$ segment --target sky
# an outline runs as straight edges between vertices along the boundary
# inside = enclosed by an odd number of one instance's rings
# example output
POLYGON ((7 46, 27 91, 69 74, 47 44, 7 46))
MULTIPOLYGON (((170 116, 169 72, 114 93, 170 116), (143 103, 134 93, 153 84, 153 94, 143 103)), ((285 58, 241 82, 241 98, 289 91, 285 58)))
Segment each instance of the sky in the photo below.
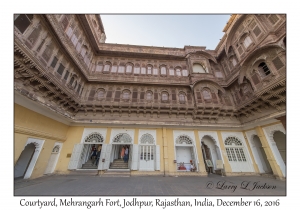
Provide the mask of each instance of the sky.
POLYGON ((176 15, 157 15, 153 14, 143 15, 112 15, 100 14, 106 35, 106 43, 112 43, 136 45, 183 48, 185 45, 198 46, 205 46, 207 49, 214 50, 224 34, 223 29, 230 18, 230 14, 220 15, 202 15, 192 14, 182 15, 184 14, 176 15))

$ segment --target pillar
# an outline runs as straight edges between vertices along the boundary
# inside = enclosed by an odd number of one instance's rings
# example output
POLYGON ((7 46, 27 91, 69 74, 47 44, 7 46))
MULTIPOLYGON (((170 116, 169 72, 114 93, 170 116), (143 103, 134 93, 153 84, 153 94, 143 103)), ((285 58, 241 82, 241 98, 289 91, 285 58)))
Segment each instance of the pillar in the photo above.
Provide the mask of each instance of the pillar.
POLYGON ((204 161, 201 147, 201 140, 199 139, 199 135, 197 131, 195 130, 194 129, 195 140, 197 141, 195 141, 198 157, 199 163, 197 167, 199 169, 199 173, 206 174, 207 176, 207 174, 204 161))
POLYGON ((224 162, 224 170, 225 174, 227 173, 231 173, 232 171, 231 167, 228 160, 227 154, 225 148, 224 143, 222 139, 222 136, 220 131, 217 131, 219 144, 220 144, 221 154, 223 156, 224 162))
POLYGON ((167 132, 166 127, 163 127, 162 130, 162 134, 163 150, 163 156, 164 166, 165 174, 168 175, 169 173, 168 155, 168 147, 167 132))
POLYGON ((276 160, 272 151, 265 135, 264 134, 263 130, 260 126, 256 126, 258 127, 255 127, 256 132, 262 144, 262 146, 266 154, 266 155, 271 167, 274 174, 274 175, 280 179, 284 178, 284 177, 279 166, 276 161, 276 160))

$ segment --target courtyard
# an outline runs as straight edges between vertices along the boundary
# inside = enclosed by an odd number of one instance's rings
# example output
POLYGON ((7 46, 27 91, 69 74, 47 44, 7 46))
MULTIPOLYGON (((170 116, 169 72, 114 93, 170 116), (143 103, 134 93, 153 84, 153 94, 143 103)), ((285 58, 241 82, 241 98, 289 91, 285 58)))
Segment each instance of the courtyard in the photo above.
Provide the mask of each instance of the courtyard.
POLYGON ((186 176, 174 177, 152 176, 111 177, 106 177, 86 175, 58 175, 44 176, 40 178, 30 180, 22 179, 14 181, 14 195, 17 196, 225 196, 286 196, 286 181, 277 180, 273 178, 260 176, 244 176, 224 177, 210 173, 207 177, 198 177, 186 176))

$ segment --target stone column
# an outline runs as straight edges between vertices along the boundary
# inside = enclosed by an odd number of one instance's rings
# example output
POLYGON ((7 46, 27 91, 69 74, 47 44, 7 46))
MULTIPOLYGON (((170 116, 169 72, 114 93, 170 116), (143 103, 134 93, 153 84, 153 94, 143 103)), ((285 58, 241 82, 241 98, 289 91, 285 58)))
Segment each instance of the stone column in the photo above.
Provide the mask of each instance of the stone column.
POLYGON ((168 152, 168 147, 167 132, 166 127, 163 127, 162 130, 162 134, 163 150, 163 157, 164 165, 165 175, 168 175, 169 173, 168 152))
POLYGON ((228 174, 226 173, 231 173, 232 171, 231 167, 228 160, 227 154, 225 148, 224 143, 222 139, 222 136, 220 131, 217 131, 219 144, 220 144, 221 154, 223 156, 224 162, 224 171, 226 176, 228 174))
POLYGON ((276 177, 280 179, 284 178, 284 177, 279 166, 276 161, 276 160, 272 151, 265 135, 264 134, 263 130, 260 126, 256 126, 255 129, 260 140, 263 148, 266 154, 268 160, 272 169, 273 173, 276 177))
POLYGON ((195 140, 196 146, 195 144, 197 151, 199 163, 197 167, 198 169, 198 173, 205 175, 207 175, 207 174, 204 161, 201 147, 201 142, 199 138, 199 135, 197 130, 194 130, 195 139, 196 141, 195 140))
POLYGON ((138 140, 139 129, 136 128, 135 131, 134 138, 134 142, 132 143, 138 145, 139 143, 138 144, 139 138, 138 140))
POLYGON ((110 142, 111 132, 112 129, 111 128, 107 128, 107 132, 105 141, 102 143, 107 144, 111 143, 110 142))

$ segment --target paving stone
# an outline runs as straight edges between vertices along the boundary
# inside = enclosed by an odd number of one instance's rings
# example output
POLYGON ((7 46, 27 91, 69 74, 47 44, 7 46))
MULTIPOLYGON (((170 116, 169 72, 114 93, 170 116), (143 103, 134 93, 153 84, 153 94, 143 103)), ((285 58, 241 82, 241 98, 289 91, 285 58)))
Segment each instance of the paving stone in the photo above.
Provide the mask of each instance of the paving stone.
POLYGON ((159 177, 155 176, 131 177, 113 177, 87 176, 83 175, 75 176, 62 175, 46 176, 32 180, 16 180, 14 184, 14 195, 21 196, 31 195, 36 196, 49 195, 53 196, 66 195, 70 196, 75 195, 89 195, 93 196, 108 195, 130 196, 143 195, 153 195, 160 196, 165 195, 178 196, 182 196, 186 195, 191 196, 216 195, 230 195, 234 196, 239 195, 286 195, 286 181, 277 180, 269 177, 252 176, 234 177, 222 177, 211 173, 208 177, 159 177), (241 188, 242 183, 248 187, 241 188))

